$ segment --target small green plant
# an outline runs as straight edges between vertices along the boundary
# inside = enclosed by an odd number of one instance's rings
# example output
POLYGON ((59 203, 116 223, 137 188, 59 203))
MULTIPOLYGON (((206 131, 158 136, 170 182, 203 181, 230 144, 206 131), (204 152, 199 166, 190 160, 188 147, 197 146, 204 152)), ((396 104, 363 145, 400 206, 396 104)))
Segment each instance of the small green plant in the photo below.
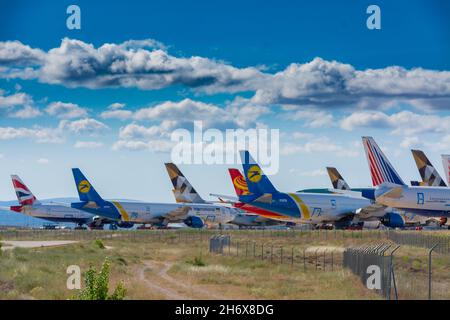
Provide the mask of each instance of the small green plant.
POLYGON ((98 272, 91 266, 85 275, 85 288, 80 291, 78 295, 75 299, 84 300, 124 300, 126 293, 126 288, 124 287, 122 282, 117 285, 114 291, 110 296, 109 291, 109 286, 110 264, 106 258, 102 265, 100 272, 98 272))
POLYGON ((206 266, 206 264, 201 256, 195 256, 193 260, 189 260, 186 262, 195 266, 200 266, 198 267, 206 266))
POLYGON ((105 246, 103 242, 101 241, 103 240, 97 239, 94 242, 95 246, 96 246, 100 249, 105 249, 105 246))

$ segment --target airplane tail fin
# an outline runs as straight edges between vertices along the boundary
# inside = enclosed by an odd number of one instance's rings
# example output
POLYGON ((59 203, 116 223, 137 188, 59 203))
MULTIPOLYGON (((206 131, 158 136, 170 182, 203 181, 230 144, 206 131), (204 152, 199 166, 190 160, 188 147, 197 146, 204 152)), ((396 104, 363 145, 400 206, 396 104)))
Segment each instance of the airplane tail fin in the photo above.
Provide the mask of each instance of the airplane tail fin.
POLYGON ((332 167, 327 167, 327 171, 331 181, 334 189, 343 190, 352 190, 336 168, 332 167))
POLYGON ((197 192, 174 163, 165 163, 165 166, 168 173, 171 181, 173 185, 174 189, 172 190, 175 197, 177 203, 205 203, 205 201, 197 192))
POLYGON ((81 171, 81 170, 77 168, 73 168, 72 170, 79 197, 80 201, 89 202, 101 203, 104 202, 104 201, 87 179, 81 171))
POLYGON ((437 186, 446 187, 447 185, 434 167, 426 156, 424 152, 420 150, 411 150, 418 169, 425 186, 437 186))
POLYGON ((373 185, 377 186, 385 182, 388 182, 399 185, 405 185, 405 184, 397 172, 387 158, 383 152, 372 137, 362 137, 362 139, 370 171, 372 179, 373 185))
POLYGON ((18 175, 11 175, 11 177, 14 189, 20 205, 32 205, 38 202, 36 198, 26 185, 23 182, 18 175))
POLYGON ((249 194, 249 191, 246 180, 238 169, 237 169, 232 168, 228 169, 235 191, 237 196, 240 197, 240 196, 249 194))
POLYGON ((442 159, 443 166, 445 174, 447 179, 447 182, 450 186, 450 155, 441 155, 442 159))
POLYGON ((247 184, 250 193, 257 195, 269 193, 270 194, 279 192, 276 189, 272 184, 268 178, 263 172, 261 168, 252 157, 249 152, 245 150, 240 152, 241 161, 243 166, 244 174, 247 184))

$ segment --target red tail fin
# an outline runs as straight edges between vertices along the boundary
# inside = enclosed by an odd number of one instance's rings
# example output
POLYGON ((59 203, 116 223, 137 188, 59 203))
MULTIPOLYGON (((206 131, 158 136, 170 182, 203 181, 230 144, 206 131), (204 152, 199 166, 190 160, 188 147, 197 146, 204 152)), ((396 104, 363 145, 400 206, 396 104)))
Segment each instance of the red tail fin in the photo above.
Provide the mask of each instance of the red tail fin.
POLYGON ((246 195, 244 194, 249 194, 249 189, 248 191, 247 183, 240 171, 237 169, 230 168, 229 171, 230 176, 237 196, 246 195))

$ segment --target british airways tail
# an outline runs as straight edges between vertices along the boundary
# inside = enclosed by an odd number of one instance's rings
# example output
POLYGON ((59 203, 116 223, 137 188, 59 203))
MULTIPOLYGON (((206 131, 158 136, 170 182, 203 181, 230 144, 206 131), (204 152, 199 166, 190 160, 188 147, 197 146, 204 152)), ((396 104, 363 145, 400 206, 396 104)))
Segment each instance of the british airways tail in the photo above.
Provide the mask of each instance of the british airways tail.
POLYGON ((406 185, 375 141, 372 137, 362 137, 364 147, 371 175, 373 184, 373 186, 378 186, 383 183, 388 182, 393 184, 402 185, 406 185))
POLYGON ((252 157, 249 152, 245 150, 240 152, 241 161, 243 166, 244 176, 246 180, 249 192, 255 195, 279 193, 276 189, 272 184, 268 178, 263 172, 261 168, 252 157))
POLYGON ((87 179, 81 171, 81 170, 77 168, 73 168, 72 170, 79 197, 80 201, 87 202, 103 203, 104 201, 87 179))
POLYGON ((411 150, 418 169, 422 179, 423 185, 428 186, 433 186, 446 187, 446 184, 438 172, 434 167, 426 156, 424 152, 420 150, 411 150))
POLYGON ((14 189, 20 205, 29 205, 38 204, 39 202, 33 194, 29 189, 23 182, 18 175, 11 175, 11 177, 14 189))
POLYGON ((201 197, 175 164, 173 163, 165 163, 165 166, 168 173, 170 179, 173 185, 174 189, 172 190, 175 197, 177 203, 205 203, 206 201, 201 197))
POLYGON ((352 190, 336 168, 332 167, 327 167, 327 171, 331 181, 334 189, 341 190, 352 190))

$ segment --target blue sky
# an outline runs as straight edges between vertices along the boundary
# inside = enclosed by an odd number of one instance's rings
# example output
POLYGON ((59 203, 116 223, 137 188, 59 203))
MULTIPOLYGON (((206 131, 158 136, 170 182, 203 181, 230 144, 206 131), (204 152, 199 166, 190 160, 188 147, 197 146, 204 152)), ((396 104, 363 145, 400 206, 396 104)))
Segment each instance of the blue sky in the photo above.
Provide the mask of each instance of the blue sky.
MULTIPOLYGON (((281 130, 280 170, 272 179, 280 189, 290 191, 304 187, 330 186, 323 168, 328 165, 336 166, 352 186, 370 185, 370 179, 360 140, 360 135, 373 135, 386 151, 405 180, 419 178, 409 151, 411 147, 422 148, 441 172, 440 153, 450 153, 450 130, 446 129, 450 116, 450 4, 446 1, 272 1, 194 1, 125 1, 43 1, 3 1, 0 14, 0 190, 3 200, 14 198, 8 174, 18 173, 40 198, 76 195, 69 168, 76 166, 84 170, 103 196, 172 202, 171 187, 162 163, 171 159, 165 143, 169 131, 189 124, 186 118, 178 119, 172 110, 179 108, 206 121, 214 128, 267 126, 281 130), (372 3, 381 7, 382 30, 367 30, 365 10, 372 3), (75 3, 81 7, 81 30, 68 30, 66 26, 66 7, 75 3), (119 76, 110 73, 116 58, 99 49, 106 44, 113 45, 121 61, 129 63, 119 76), (129 116, 106 117, 104 113, 113 104, 129 116), (221 110, 236 112, 226 121, 217 121, 221 110), (123 58, 142 49, 148 56, 143 57, 123 58), (128 40, 147 40, 151 42, 119 46, 128 40), (161 61, 150 55, 159 49, 165 57, 161 61), (170 66, 171 79, 165 79, 161 70, 170 66), (238 116, 245 120, 244 124, 234 121, 238 116), (195 63, 192 57, 201 57, 201 63, 195 63), (108 69, 98 61, 108 60, 108 69), (12 59, 10 50, 14 47, 16 58, 12 59), (169 122, 173 123, 168 130, 162 127, 169 122), (84 147, 74 147, 84 141, 84 147), (68 109, 76 113, 68 116, 68 109)), ((224 165, 182 165, 181 169, 201 193, 233 193, 224 165)))

